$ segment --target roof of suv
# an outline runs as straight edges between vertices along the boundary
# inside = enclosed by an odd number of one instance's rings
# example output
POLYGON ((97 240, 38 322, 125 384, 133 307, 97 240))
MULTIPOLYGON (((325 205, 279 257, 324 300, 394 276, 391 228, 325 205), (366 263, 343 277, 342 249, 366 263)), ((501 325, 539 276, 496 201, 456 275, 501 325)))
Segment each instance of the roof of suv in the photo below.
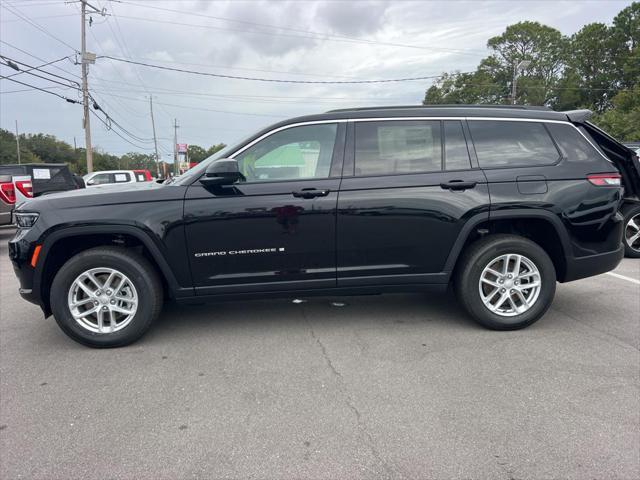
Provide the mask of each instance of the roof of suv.
POLYGON ((443 117, 480 117, 515 118, 568 121, 568 112, 557 112, 543 106, 499 105, 419 105, 415 106, 384 106, 333 110, 320 114, 303 116, 287 120, 284 124, 312 121, 357 118, 369 118, 422 117, 426 116, 443 117))

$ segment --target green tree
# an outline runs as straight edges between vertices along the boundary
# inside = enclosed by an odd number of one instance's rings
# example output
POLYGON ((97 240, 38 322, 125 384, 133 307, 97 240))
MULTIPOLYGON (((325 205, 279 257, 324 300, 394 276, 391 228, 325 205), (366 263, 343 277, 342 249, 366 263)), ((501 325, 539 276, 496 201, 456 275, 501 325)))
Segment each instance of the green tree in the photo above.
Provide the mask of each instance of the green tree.
MULTIPOLYGON (((599 112, 611 107, 611 98, 616 94, 617 75, 612 67, 617 43, 613 33, 612 29, 601 23, 592 23, 585 26, 570 38, 570 48, 571 54, 567 56, 567 68, 564 79, 575 78, 574 86, 578 87, 579 93, 574 100, 578 106, 590 107, 599 112)), ((562 83, 567 84, 566 80, 562 83)))
POLYGON ((507 27, 504 33, 489 39, 487 45, 494 53, 500 73, 506 78, 512 78, 514 69, 521 61, 529 61, 530 64, 518 79, 518 103, 523 103, 528 99, 527 103, 548 104, 553 101, 558 79, 564 67, 565 56, 568 49, 568 39, 555 29, 537 22, 524 21, 507 27))
POLYGON ((198 163, 207 157, 207 151, 202 147, 198 145, 188 145, 188 155, 190 162, 198 163))
POLYGON ((75 163, 77 159, 73 148, 65 142, 58 140, 54 135, 40 134, 35 134, 21 135, 21 148, 22 145, 40 159, 43 163, 75 163))
POLYGON ((613 108, 599 115, 594 116, 593 122, 614 137, 622 141, 636 141, 640 140, 640 81, 633 89, 621 91, 612 100, 613 108))
POLYGON ((221 144, 217 144, 213 145, 207 149, 207 153, 206 157, 208 157, 216 153, 226 147, 227 146, 223 143, 219 143, 221 144))
POLYGON ((125 169, 139 169, 148 170, 151 172, 156 172, 157 166, 153 155, 144 153, 132 152, 123 155, 120 159, 120 168, 125 169))

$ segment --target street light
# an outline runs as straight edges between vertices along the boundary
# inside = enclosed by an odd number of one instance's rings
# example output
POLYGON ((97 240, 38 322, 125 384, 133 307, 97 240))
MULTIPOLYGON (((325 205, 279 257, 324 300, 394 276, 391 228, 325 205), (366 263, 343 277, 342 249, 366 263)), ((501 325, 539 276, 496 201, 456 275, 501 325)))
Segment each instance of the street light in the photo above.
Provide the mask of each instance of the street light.
POLYGON ((518 72, 529 67, 532 62, 528 60, 523 60, 518 63, 514 65, 512 84, 512 104, 516 105, 516 91, 518 72))

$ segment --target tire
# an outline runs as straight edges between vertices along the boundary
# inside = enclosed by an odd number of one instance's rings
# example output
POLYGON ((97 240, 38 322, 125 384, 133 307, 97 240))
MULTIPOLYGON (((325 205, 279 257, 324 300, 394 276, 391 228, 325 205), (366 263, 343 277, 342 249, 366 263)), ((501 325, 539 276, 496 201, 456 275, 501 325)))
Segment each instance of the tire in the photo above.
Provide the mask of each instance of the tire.
POLYGON ((623 241, 625 253, 625 257, 632 258, 640 258, 640 237, 636 237, 632 244, 631 242, 635 235, 640 234, 640 204, 629 204, 622 208, 622 212, 624 217, 624 236, 623 241))
POLYGON ((58 272, 53 280, 50 299, 53 315, 60 328, 72 339, 84 345, 96 348, 105 348, 125 346, 138 340, 148 329, 159 314, 162 306, 163 294, 162 285, 154 268, 144 257, 133 251, 120 247, 97 247, 82 252, 69 259, 58 272), (104 292, 96 289, 90 297, 86 290, 92 290, 96 284, 90 277, 106 285, 104 292), (71 312, 71 302, 77 315, 86 315, 78 321, 71 312), (95 309, 106 311, 90 313, 96 304, 95 309), (79 281, 90 288, 83 288, 76 282, 79 281), (97 317, 100 312, 103 319, 101 324, 97 317), (109 289, 109 284, 118 287, 109 289), (95 292, 100 292, 101 296, 95 296, 95 292), (111 278, 111 272, 115 272, 111 278))
POLYGON ((497 234, 482 238, 467 248, 460 261, 455 280, 455 288, 457 296, 464 308, 478 323, 487 328, 495 330, 515 330, 529 326, 541 318, 549 308, 554 298, 556 286, 556 273, 553 263, 547 253, 537 244, 521 236, 497 234), (503 295, 511 297, 513 301, 507 299, 493 311, 484 303, 482 295, 489 299, 491 305, 499 303, 503 295), (522 276, 517 278, 512 272, 512 279, 503 274, 505 262, 514 273, 517 267, 522 276), (535 285, 535 278, 539 278, 539 286, 528 289, 524 288, 527 284, 535 285), (498 276, 487 270, 490 266, 502 275, 498 276), (529 307, 523 300, 531 302, 529 307), (490 296, 497 289, 495 296, 490 296), (495 283, 490 285, 484 281, 495 283), (533 273, 537 270, 538 277, 533 273))

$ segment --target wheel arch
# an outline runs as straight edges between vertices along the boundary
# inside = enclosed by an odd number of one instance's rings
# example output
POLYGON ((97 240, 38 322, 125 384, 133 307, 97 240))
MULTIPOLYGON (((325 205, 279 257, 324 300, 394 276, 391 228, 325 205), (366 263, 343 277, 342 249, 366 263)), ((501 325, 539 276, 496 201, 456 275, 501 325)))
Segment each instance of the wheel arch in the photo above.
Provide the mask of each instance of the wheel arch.
POLYGON ((180 287, 172 270, 167 262, 161 249, 143 229, 134 226, 124 225, 96 225, 94 226, 75 226, 65 227, 48 234, 42 244, 42 251, 40 260, 34 273, 34 289, 40 293, 41 306, 46 316, 51 315, 50 290, 52 281, 60 267, 73 256, 80 252, 97 246, 112 245, 120 246, 124 248, 138 248, 145 257, 149 260, 156 270, 162 282, 164 290, 168 297, 173 297, 180 287))
POLYGON ((557 274, 558 281, 564 281, 567 271, 567 259, 571 257, 570 239, 562 222, 554 213, 545 210, 513 209, 502 211, 491 211, 488 219, 485 215, 477 215, 467 221, 450 252, 445 263, 445 271, 455 273, 460 258, 464 250, 472 243, 486 235, 497 233, 508 233, 522 236, 531 240, 541 246, 550 257, 554 264, 557 274))

